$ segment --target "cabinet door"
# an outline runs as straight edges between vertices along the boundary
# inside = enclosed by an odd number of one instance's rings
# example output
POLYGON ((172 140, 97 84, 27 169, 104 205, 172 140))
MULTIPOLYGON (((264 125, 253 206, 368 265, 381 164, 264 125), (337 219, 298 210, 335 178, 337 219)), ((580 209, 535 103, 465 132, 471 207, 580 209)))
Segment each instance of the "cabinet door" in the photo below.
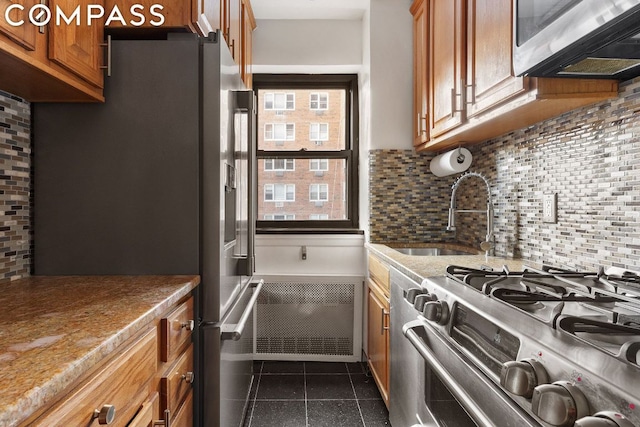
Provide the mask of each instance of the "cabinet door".
POLYGON ((512 68, 512 0, 468 0, 467 25, 467 117, 471 117, 506 100, 525 91, 528 79, 515 77, 512 68))
MULTIPOLYGON (((101 46, 104 27, 104 19, 94 19, 89 27, 83 20, 83 25, 49 25, 49 58, 53 61, 76 74, 91 83, 99 87, 103 87, 103 72, 101 68, 102 56, 102 50, 101 46)), ((51 0, 50 5, 51 11, 58 7, 65 11, 73 10, 77 7, 84 11, 88 5, 104 5, 104 1, 86 0, 51 0)), ((83 15, 81 19, 85 19, 87 15, 83 15)))
POLYGON ((389 314, 387 306, 371 288, 371 286, 377 286, 371 283, 368 294, 368 353, 369 365, 379 387, 382 396, 387 404, 389 397, 388 392, 388 320, 389 314))
POLYGON ((242 21, 242 0, 229 0, 228 4, 229 11, 227 28, 229 48, 236 63, 241 64, 242 29, 241 25, 242 21))
POLYGON ((414 68, 413 72, 414 84, 414 117, 413 115, 414 145, 417 146, 426 143, 429 139, 429 134, 427 118, 428 92, 427 78, 428 70, 427 66, 428 64, 428 0, 415 0, 411 8, 411 12, 413 16, 413 60, 414 68))
POLYGON ((430 133, 431 138, 438 136, 462 124, 464 119, 463 109, 464 101, 463 90, 465 84, 463 80, 464 62, 464 25, 465 11, 463 7, 465 0, 429 0, 430 6, 429 27, 429 90, 430 100, 429 111, 430 133))
POLYGON ((36 38, 39 27, 29 24, 25 18, 27 16, 26 12, 37 2, 34 0, 0 0, 0 33, 4 34, 24 48, 31 51, 35 50, 36 38), (26 20, 24 24, 19 26, 10 26, 5 18, 7 8, 14 4, 18 4, 23 5, 25 13, 16 9, 9 13, 9 18, 15 22, 22 20, 26 20))
POLYGON ((249 0, 242 0, 242 67, 241 74, 242 72, 242 78, 247 88, 252 88, 252 48, 253 32, 256 27, 256 24, 249 0))

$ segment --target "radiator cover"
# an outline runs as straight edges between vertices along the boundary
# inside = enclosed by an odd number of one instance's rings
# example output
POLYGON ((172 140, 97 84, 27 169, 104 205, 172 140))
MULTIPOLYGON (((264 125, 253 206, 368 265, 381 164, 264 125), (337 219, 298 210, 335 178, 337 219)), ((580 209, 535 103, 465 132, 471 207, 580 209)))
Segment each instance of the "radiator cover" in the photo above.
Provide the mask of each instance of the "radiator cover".
POLYGON ((362 299, 362 277, 351 280, 338 280, 328 277, 297 277, 275 280, 271 278, 264 278, 265 282, 256 306, 255 359, 354 361, 359 358, 361 342, 360 326, 362 299))

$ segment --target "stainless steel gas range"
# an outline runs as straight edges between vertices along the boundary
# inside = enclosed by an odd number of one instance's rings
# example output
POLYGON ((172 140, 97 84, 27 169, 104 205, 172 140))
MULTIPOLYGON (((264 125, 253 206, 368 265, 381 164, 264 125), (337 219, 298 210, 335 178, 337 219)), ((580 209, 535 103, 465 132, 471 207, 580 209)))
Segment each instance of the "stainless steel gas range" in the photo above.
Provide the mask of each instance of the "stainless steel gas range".
POLYGON ((519 272, 479 270, 449 265, 446 276, 426 279, 419 287, 407 285, 407 279, 399 273, 392 277, 391 305, 392 315, 391 347, 391 422, 394 427, 422 426, 473 426, 520 427, 525 426, 640 427, 640 277, 635 273, 614 269, 596 272, 576 272, 547 267, 540 269, 526 268, 519 272))

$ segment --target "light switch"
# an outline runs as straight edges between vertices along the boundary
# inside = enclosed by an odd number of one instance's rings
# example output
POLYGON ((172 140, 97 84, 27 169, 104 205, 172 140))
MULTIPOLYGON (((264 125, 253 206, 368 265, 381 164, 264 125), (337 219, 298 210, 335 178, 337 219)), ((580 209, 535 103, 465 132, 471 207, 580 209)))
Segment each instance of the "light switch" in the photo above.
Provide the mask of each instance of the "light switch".
POLYGON ((550 193, 548 194, 543 194, 543 223, 557 223, 557 193, 550 193))

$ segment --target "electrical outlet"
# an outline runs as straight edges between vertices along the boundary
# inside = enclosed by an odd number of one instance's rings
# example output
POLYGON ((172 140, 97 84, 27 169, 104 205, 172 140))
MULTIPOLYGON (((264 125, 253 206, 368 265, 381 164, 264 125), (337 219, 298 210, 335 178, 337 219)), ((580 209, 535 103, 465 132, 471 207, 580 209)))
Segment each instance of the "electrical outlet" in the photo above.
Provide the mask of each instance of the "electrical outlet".
POLYGON ((542 220, 546 223, 557 223, 557 193, 551 193, 549 194, 543 194, 543 216, 542 220))

